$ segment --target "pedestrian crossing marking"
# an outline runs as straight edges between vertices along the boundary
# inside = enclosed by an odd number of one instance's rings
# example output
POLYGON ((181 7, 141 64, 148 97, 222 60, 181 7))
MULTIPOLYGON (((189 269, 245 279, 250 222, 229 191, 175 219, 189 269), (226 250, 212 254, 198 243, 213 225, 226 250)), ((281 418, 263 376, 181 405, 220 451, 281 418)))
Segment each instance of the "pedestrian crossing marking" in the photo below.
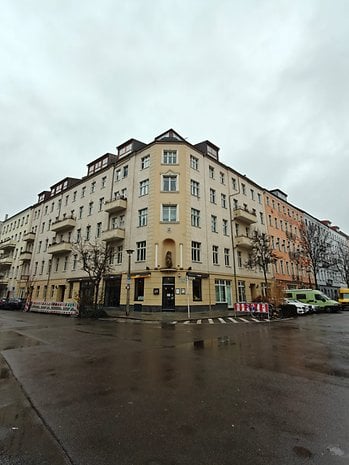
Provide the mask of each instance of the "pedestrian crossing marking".
POLYGON ((244 323, 245 324, 249 324, 253 322, 259 323, 266 322, 271 322, 267 319, 260 320, 252 316, 245 318, 241 316, 231 317, 226 317, 202 318, 180 321, 175 320, 170 323, 173 324, 183 324, 187 325, 192 324, 202 325, 207 324, 226 324, 230 322, 234 324, 244 323))

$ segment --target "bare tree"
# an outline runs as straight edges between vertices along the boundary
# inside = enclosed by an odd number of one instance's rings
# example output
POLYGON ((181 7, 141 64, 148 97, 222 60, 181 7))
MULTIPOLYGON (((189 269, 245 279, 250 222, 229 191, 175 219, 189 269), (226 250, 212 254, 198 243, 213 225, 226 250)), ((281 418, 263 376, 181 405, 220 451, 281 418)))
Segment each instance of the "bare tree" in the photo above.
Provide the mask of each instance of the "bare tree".
POLYGON ((349 245, 347 244, 339 244, 338 243, 336 252, 337 256, 337 269, 339 273, 341 278, 347 285, 349 288, 349 245))
POLYGON ((264 233, 258 232, 260 231, 255 231, 253 236, 251 239, 252 245, 252 249, 250 253, 249 252, 249 257, 246 263, 246 266, 251 269, 256 269, 258 268, 262 270, 264 278, 265 291, 266 295, 262 296, 267 299, 269 298, 268 291, 268 277, 269 265, 275 263, 277 256, 274 252, 272 246, 270 236, 264 233))
POLYGON ((308 223, 302 222, 300 228, 300 235, 301 239, 300 243, 304 259, 307 263, 309 268, 313 275, 316 289, 318 288, 318 283, 317 279, 319 271, 324 268, 328 269, 336 267, 337 261, 333 249, 333 245, 330 239, 330 232, 327 227, 320 224, 309 222, 308 223))
POLYGON ((83 241, 76 243, 73 248, 78 257, 81 267, 88 275, 93 287, 93 303, 96 311, 98 307, 100 286, 101 281, 105 275, 111 271, 112 267, 113 248, 108 243, 99 241, 96 240, 94 243, 83 241))

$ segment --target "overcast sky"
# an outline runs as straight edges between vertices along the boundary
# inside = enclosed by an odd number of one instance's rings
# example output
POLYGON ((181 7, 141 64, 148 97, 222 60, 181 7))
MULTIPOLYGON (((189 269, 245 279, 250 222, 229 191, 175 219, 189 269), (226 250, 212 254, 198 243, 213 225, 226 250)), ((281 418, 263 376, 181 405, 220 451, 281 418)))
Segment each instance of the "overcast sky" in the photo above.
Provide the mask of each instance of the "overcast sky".
POLYGON ((0 219, 18 212, 37 201, 37 194, 67 176, 80 178, 86 174, 86 164, 108 151, 114 153, 116 146, 133 137, 147 143, 170 127, 194 144, 208 139, 220 147, 220 160, 268 189, 278 188, 287 193, 289 202, 320 219, 329 219, 349 234, 349 58, 349 2, 345 0, 98 0, 2 0, 0 20, 0 147, 1 158, 0 219))

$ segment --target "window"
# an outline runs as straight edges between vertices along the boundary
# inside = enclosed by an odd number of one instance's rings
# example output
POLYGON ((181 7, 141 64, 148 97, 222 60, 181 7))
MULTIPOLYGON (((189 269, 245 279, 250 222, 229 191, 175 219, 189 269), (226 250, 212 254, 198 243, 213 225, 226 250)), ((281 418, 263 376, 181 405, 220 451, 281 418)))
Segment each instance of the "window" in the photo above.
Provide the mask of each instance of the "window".
POLYGON ((145 208, 138 210, 138 226, 141 227, 145 226, 147 225, 148 209, 149 208, 145 208))
POLYGON ((81 238, 81 229, 77 229, 77 231, 76 242, 80 242, 81 238))
POLYGON ((134 288, 134 300, 137 301, 143 301, 144 299, 144 278, 137 278, 135 279, 134 288))
POLYGON ((242 190, 242 194, 245 195, 246 195, 246 187, 244 183, 242 183, 241 186, 242 190))
POLYGON ((215 281, 215 285, 216 303, 229 303, 231 300, 231 294, 230 296, 231 290, 231 281, 218 279, 216 280, 215 281))
POLYGON ((77 191, 74 191, 73 194, 73 202, 76 201, 77 195, 77 191))
POLYGON ((66 271, 67 269, 68 260, 68 256, 65 256, 64 258, 63 267, 63 271, 66 271))
POLYGON ((81 196, 81 198, 85 197, 86 187, 82 187, 81 196))
POLYGON ((222 221, 222 226, 223 234, 227 236, 228 234, 228 220, 224 219, 222 221))
POLYGON ((91 193, 94 193, 95 192, 96 182, 94 182, 96 181, 92 182, 91 187, 91 193))
POLYGON ((88 215, 92 215, 93 206, 93 202, 90 202, 89 205, 88 215))
POLYGON ((210 179, 214 179, 214 168, 211 166, 209 166, 209 177, 210 179))
POLYGON ((238 267, 242 268, 242 253, 243 252, 239 251, 237 253, 237 259, 238 267))
POLYGON ((217 217, 215 215, 211 215, 211 232, 217 232, 217 217))
POLYGON ((146 241, 139 241, 141 242, 137 242, 136 244, 137 252, 136 250, 137 257, 137 261, 145 261, 146 259, 146 241))
POLYGON ((176 164, 177 162, 177 151, 175 150, 164 150, 163 155, 163 163, 166 164, 176 164))
POLYGON ((246 302, 246 296, 245 281, 238 281, 238 298, 239 302, 246 302))
POLYGON ((96 236, 98 239, 101 235, 102 227, 102 223, 100 222, 98 222, 96 226, 96 236))
POLYGON ((147 155, 141 158, 141 169, 145 169, 149 167, 150 165, 150 155, 147 155))
POLYGON ((229 248, 224 248, 224 262, 225 266, 230 266, 230 252, 229 248))
POLYGON ((201 260, 201 244, 200 242, 192 241, 191 244, 191 251, 192 261, 196 262, 200 262, 201 260))
POLYGON ((102 211, 104 203, 104 198, 105 197, 99 199, 99 211, 102 211))
POLYGON ((116 258, 117 264, 121 264, 122 263, 123 253, 123 246, 121 245, 117 247, 117 248, 116 258))
POLYGON ((225 174, 222 172, 220 172, 220 180, 221 184, 225 184, 225 174))
POLYGON ((216 191, 214 189, 210 188, 210 202, 212 203, 216 203, 216 191))
POLYGON ((72 269, 73 271, 76 270, 77 263, 78 259, 78 255, 76 254, 74 254, 73 257, 72 269))
POLYGON ((199 166, 199 162, 198 158, 197 158, 192 155, 190 155, 190 167, 195 170, 198 170, 199 166))
POLYGON ((250 189, 251 197, 252 200, 255 200, 255 194, 253 189, 250 189))
POLYGON ((218 265, 218 246, 214 245, 212 247, 212 256, 213 264, 218 265))
POLYGON ((101 183, 101 188, 105 188, 106 186, 106 182, 107 178, 105 175, 103 178, 102 176, 101 183))
POLYGON ((258 203, 261 204, 262 202, 261 194, 259 193, 257 193, 258 203))
POLYGON ((123 167, 123 178, 127 177, 128 175, 128 165, 127 165, 123 167))
POLYGON ((91 227, 89 224, 86 228, 86 239, 87 241, 90 240, 91 227))
POLYGON ((221 194, 221 204, 222 208, 227 208, 226 197, 226 195, 225 194, 221 194))
POLYGON ((195 227, 200 227, 200 211, 196 209, 192 208, 191 211, 191 225, 195 227))
POLYGON ((172 192, 177 191, 177 175, 164 175, 163 178, 163 191, 168 192, 172 192))
POLYGON ((79 211, 79 219, 81 219, 83 214, 83 206, 80 206, 79 211))
POLYGON ((121 178, 121 169, 117 169, 116 171, 115 169, 115 181, 119 181, 121 178))
POLYGON ((191 195, 194 196, 199 197, 199 182, 192 180, 191 181, 191 195))
POLYGON ((176 222, 177 220, 177 205, 163 205, 162 208, 162 221, 165 222, 176 222))
POLYGON ((192 295, 193 301, 202 301, 202 282, 201 278, 199 278, 195 277, 192 281, 192 295))
POLYGON ((263 212, 260 212, 260 220, 261 224, 264 224, 264 219, 263 212))
POLYGON ((237 183, 235 178, 232 178, 232 188, 233 190, 237 190, 237 183))
POLYGON ((140 182, 140 196, 147 195, 149 192, 149 179, 147 179, 140 182))

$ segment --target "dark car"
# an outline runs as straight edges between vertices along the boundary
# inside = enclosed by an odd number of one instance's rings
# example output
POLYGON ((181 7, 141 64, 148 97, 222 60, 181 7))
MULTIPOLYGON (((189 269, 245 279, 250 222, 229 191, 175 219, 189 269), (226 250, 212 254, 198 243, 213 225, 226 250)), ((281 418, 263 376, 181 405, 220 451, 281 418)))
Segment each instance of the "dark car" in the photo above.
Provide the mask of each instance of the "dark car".
POLYGON ((0 300, 0 309, 19 310, 24 308, 25 300, 23 299, 17 298, 3 299, 5 298, 1 299, 0 300))

